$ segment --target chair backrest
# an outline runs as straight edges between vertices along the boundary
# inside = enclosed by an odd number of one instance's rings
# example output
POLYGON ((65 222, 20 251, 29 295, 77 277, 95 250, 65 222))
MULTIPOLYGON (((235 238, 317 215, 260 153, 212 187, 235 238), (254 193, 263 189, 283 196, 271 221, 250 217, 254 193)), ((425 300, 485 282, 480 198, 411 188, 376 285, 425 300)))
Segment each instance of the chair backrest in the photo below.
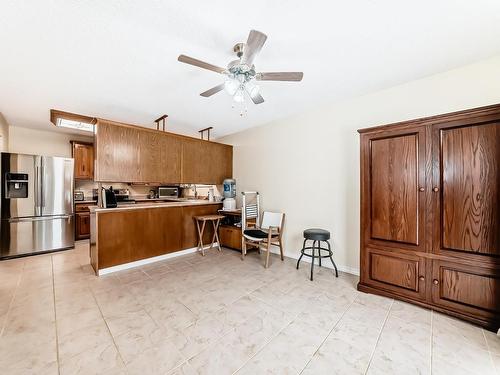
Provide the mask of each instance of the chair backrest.
POLYGON ((247 228, 247 223, 248 219, 255 219, 256 226, 259 227, 260 221, 260 197, 258 192, 242 192, 242 226, 243 230, 247 228))
POLYGON ((281 231, 283 223, 284 214, 282 213, 278 213, 265 211, 263 214, 261 228, 264 229, 268 229, 271 227, 277 227, 281 231))

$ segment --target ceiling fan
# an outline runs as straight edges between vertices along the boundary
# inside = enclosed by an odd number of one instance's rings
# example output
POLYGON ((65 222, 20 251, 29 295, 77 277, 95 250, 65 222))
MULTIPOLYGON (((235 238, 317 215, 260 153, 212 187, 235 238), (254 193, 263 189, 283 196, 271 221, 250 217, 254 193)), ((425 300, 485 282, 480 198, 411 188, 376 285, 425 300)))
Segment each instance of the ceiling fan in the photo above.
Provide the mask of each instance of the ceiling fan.
POLYGON ((262 48, 268 36, 256 30, 251 30, 246 43, 237 43, 233 49, 239 59, 230 62, 226 68, 219 67, 185 55, 179 55, 178 61, 216 72, 225 75, 225 82, 199 94, 204 97, 209 97, 224 89, 227 93, 231 95, 235 101, 240 103, 245 101, 245 91, 256 105, 265 102, 262 96, 259 92, 259 87, 255 81, 301 81, 303 77, 303 72, 256 72, 253 62, 256 56, 262 48))

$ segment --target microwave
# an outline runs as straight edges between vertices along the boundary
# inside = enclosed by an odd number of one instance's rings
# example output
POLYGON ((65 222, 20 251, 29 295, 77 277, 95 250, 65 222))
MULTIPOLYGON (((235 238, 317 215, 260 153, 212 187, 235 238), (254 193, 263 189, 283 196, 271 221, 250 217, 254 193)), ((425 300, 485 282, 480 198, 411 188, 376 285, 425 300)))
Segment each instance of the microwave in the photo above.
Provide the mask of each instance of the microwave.
POLYGON ((159 188, 158 186, 158 198, 178 198, 179 194, 179 188, 177 187, 164 187, 160 186, 159 188))

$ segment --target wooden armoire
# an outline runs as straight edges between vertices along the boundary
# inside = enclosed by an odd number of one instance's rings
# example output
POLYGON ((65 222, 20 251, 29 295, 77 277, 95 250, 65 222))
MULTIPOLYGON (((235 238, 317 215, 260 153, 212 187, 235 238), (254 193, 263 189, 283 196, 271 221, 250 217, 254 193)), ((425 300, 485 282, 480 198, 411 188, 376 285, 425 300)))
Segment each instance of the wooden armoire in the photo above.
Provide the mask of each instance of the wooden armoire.
POLYGON ((359 130, 361 141, 361 271, 358 290, 397 298, 468 320, 493 330, 500 328, 500 104, 470 110, 359 130))

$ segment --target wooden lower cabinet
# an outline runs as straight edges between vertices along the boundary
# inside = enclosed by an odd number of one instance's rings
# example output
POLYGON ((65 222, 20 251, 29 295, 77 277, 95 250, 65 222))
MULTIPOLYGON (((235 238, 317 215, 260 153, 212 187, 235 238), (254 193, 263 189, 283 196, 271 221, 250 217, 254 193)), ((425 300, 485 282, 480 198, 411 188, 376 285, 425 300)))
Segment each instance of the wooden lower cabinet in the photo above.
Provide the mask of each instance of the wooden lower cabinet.
POLYGON ((450 261, 434 260, 432 263, 432 303, 442 307, 487 320, 500 320, 500 269, 482 267, 466 265, 456 262, 450 261))
POLYGON ((87 213, 76 213, 75 216, 75 237, 77 240, 88 239, 90 236, 90 214, 89 212, 87 213))
POLYGON ((221 225, 219 231, 219 238, 222 246, 242 251, 241 250, 242 246, 242 237, 241 228, 234 226, 225 225, 221 225))
MULTIPOLYGON (((221 204, 208 204, 192 206, 178 206, 115 210, 102 210, 91 214, 91 227, 90 250, 91 263, 96 273, 103 269, 167 254, 178 251, 196 247, 198 242, 198 236, 194 216, 211 214, 215 214, 221 208, 221 204)), ((204 240, 206 245, 210 244, 214 232, 210 224, 205 231, 204 240)))
POLYGON ((89 203, 80 203, 76 202, 75 205, 75 240, 81 240, 90 238, 90 216, 89 203))
POLYGON ((393 251, 367 249, 367 254, 365 258, 367 264, 363 266, 362 282, 373 287, 380 288, 411 298, 425 298, 425 292, 426 288, 425 279, 425 259, 421 257, 414 255, 401 254, 393 251))

